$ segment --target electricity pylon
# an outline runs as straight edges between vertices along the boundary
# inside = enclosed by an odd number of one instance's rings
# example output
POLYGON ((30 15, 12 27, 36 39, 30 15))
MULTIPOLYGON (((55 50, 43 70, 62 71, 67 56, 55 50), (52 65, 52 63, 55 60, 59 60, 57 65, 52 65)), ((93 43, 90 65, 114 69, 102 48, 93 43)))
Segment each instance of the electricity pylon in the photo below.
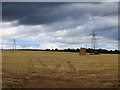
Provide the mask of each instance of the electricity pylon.
POLYGON ((3 54, 3 43, 1 43, 1 50, 3 54))
POLYGON ((95 30, 93 30, 92 37, 91 45, 92 47, 91 48, 95 50, 97 45, 96 36, 95 30))
POLYGON ((15 52, 16 48, 16 41, 14 37, 13 44, 13 49, 15 52))
POLYGON ((95 54, 95 50, 97 45, 97 42, 95 30, 93 30, 92 34, 91 47, 91 54, 95 54))

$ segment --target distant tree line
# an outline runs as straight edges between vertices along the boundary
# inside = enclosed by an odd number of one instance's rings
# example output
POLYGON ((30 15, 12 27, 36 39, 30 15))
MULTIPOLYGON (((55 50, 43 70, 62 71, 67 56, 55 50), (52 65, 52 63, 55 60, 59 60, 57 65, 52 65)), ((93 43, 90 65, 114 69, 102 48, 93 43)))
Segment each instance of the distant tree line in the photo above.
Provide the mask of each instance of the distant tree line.
MULTIPOLYGON (((55 51, 60 52, 80 52, 80 49, 79 48, 75 49, 67 48, 69 49, 61 49, 55 48, 57 49, 16 49, 20 51, 22 50, 27 51, 50 51, 57 52, 55 51)), ((120 50, 114 50, 100 49, 95 49, 95 50, 88 48, 87 50, 86 48, 86 53, 97 52, 101 54, 120 54, 120 50)), ((9 50, 10 50, 10 49, 9 48, 9 50)))
MULTIPOLYGON (((120 54, 120 50, 113 50, 99 49, 94 49, 96 50, 92 49, 88 48, 87 50, 86 48, 86 53, 96 52, 106 54, 120 54)), ((60 50, 56 48, 57 49, 47 49, 44 51, 57 51, 70 52, 80 52, 80 49, 79 48, 75 49, 69 49, 71 48, 60 50)))

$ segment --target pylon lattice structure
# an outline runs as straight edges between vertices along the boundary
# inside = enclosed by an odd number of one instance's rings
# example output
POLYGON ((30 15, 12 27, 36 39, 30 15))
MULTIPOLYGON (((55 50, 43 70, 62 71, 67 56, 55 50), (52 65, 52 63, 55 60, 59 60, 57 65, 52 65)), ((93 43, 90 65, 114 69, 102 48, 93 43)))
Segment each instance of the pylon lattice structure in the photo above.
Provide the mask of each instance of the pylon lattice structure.
POLYGON ((3 54, 3 43, 1 43, 1 50, 3 54))
POLYGON ((94 29, 92 35, 91 48, 95 50, 97 46, 97 42, 95 30, 94 29))
POLYGON ((16 50, 16 41, 14 37, 13 44, 13 50, 16 50))
POLYGON ((1 50, 3 50, 3 43, 1 43, 1 50))

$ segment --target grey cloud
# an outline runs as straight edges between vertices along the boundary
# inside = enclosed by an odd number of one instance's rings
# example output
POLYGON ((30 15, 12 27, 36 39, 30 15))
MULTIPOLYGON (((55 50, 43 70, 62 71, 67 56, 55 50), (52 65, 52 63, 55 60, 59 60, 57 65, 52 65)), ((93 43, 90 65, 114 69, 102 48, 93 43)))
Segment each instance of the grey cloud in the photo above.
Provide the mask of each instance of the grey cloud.
MULTIPOLYGON (((32 18, 34 18, 34 16, 38 16, 37 17, 35 20, 39 19, 41 15, 43 17, 45 14, 50 13, 52 9, 56 8, 61 5, 65 3, 54 3, 48 2, 50 3, 46 2, 48 3, 40 2, 41 3, 35 2, 36 3, 30 2, 19 2, 21 3, 14 2, 8 3, 10 2, 5 2, 2 4, 2 8, 3 12, 2 14, 3 16, 3 20, 7 21, 18 20, 18 21, 24 19, 22 20, 26 20, 27 18, 28 22, 30 20, 29 17, 32 18), (39 11, 39 15, 34 15, 37 14, 38 14, 39 11)), ((38 23, 41 22, 40 20, 38 23)), ((27 20, 26 23, 27 25, 27 20)), ((34 25, 34 22, 33 23, 34 25)))
MULTIPOLYGON (((98 37, 108 38, 106 39, 109 40, 117 40, 117 24, 117 13, 118 15, 117 8, 117 3, 107 2, 105 3, 28 3, 3 3, 3 22, 6 21, 11 22, 15 20, 17 21, 18 27, 15 23, 11 24, 18 29, 14 35, 10 35, 10 37, 15 36, 19 38, 27 38, 32 39, 34 36, 35 40, 43 40, 44 42, 55 43, 59 43, 59 46, 73 45, 79 45, 85 43, 91 43, 91 40, 89 35, 92 34, 92 31, 95 30, 98 37), (22 28, 18 26, 23 25, 24 27, 22 28)), ((104 40, 102 40, 102 43, 104 43, 104 40)))
POLYGON ((81 19, 86 15, 91 15, 95 16, 98 15, 100 16, 113 15, 117 13, 116 7, 113 7, 117 4, 115 3, 43 3, 39 2, 41 3, 3 3, 3 21, 12 20, 18 20, 19 24, 33 25, 38 24, 49 24, 62 21, 76 20, 81 19))

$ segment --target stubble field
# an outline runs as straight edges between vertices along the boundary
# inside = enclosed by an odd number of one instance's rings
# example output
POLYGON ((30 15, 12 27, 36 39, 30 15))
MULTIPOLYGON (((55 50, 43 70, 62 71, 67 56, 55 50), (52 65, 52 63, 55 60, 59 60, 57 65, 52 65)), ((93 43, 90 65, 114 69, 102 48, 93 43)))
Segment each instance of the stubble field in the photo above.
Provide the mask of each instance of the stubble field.
POLYGON ((84 56, 80 56, 79 53, 65 52, 57 52, 37 51, 14 51, 16 52, 10 51, 3 51, 2 56, 2 72, 3 70, 2 79, 2 83, 3 88, 111 88, 118 87, 118 55, 116 54, 106 54, 94 55, 90 55, 88 54, 84 56))

